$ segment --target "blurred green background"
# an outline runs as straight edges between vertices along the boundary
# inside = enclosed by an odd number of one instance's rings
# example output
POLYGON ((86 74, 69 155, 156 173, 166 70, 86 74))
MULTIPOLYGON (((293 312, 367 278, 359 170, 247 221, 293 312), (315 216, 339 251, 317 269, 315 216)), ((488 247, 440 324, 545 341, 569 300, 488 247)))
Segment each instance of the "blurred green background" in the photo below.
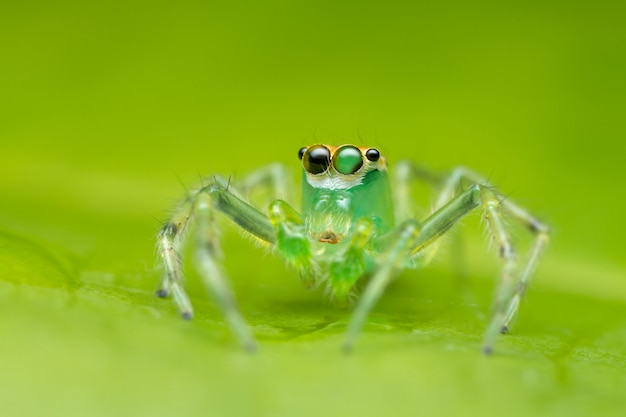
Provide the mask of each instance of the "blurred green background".
POLYGON ((623 2, 330 2, 140 1, 107 3, 5 1, 0 4, 0 396, 4 415, 361 415, 590 415, 622 415, 626 410, 626 264, 624 256, 623 163, 626 147, 626 8, 623 2), (501 190, 553 226, 553 238, 513 333, 500 339, 496 356, 486 359, 478 353, 498 264, 477 231, 477 215, 464 222, 462 263, 451 249, 425 271, 405 271, 373 313, 353 356, 338 353, 349 312, 333 310, 321 293, 306 293, 282 261, 254 248, 231 227, 223 227, 225 261, 243 311, 262 344, 254 357, 240 352, 215 306, 190 272, 190 290, 199 315, 192 323, 179 320, 171 303, 155 299, 154 236, 167 209, 200 174, 221 173, 241 175, 274 160, 290 165, 298 180, 297 148, 316 142, 337 144, 349 142, 380 147, 390 163, 407 157, 439 170, 463 164, 489 176, 501 190))

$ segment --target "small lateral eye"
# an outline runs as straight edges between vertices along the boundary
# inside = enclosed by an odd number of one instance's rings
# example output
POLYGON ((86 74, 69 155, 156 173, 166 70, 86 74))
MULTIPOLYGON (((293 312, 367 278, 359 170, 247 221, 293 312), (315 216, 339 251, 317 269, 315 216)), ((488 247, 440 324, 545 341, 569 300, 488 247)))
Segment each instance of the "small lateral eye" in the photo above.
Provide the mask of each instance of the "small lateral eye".
POLYGON ((333 164, 336 170, 341 174, 348 175, 356 173, 363 165, 363 158, 360 150, 354 146, 350 145, 346 145, 337 150, 333 158, 333 164))
POLYGON ((307 148, 305 147, 303 147, 299 149, 298 153, 298 157, 301 161, 303 157, 305 152, 306 152, 307 148))
POLYGON ((371 148, 366 151, 365 155, 369 161, 370 161, 374 162, 379 160, 380 158, 380 153, 377 149, 373 148, 371 148))
POLYGON ((331 157, 329 149, 324 146, 320 145, 316 145, 306 149, 302 157, 303 165, 306 171, 310 173, 315 175, 322 174, 327 171, 330 165, 330 159, 331 157))

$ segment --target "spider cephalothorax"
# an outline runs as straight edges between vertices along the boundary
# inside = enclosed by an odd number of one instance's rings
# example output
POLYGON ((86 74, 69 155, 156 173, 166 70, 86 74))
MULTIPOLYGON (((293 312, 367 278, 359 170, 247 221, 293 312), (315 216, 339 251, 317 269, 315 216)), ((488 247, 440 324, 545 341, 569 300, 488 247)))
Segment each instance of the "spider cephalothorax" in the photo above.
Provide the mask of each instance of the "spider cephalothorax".
POLYGON ((333 146, 317 144, 300 149, 298 155, 302 163, 302 199, 300 213, 290 205, 285 168, 275 163, 237 182, 214 176, 212 185, 199 188, 183 201, 159 233, 158 245, 165 269, 164 278, 157 293, 161 296, 172 294, 183 316, 192 318, 192 306, 182 286, 180 258, 177 253, 189 220, 196 220, 196 266, 215 295, 231 328, 247 349, 255 348, 254 338, 237 309, 225 275, 218 261, 218 237, 214 213, 222 212, 250 235, 274 247, 298 273, 304 284, 312 288, 323 282, 328 292, 338 305, 346 305, 353 295, 356 283, 366 276, 370 277, 358 302, 347 332, 344 348, 351 347, 369 312, 399 268, 418 266, 432 257, 439 238, 470 211, 481 208, 503 264, 496 293, 492 317, 485 333, 483 351, 490 354, 498 333, 507 331, 515 315, 540 256, 548 241, 548 228, 525 210, 508 200, 504 200, 482 177, 464 168, 457 168, 446 176, 433 175, 409 162, 398 163, 393 194, 389 181, 386 160, 377 149, 350 145, 333 146), (504 213, 521 222, 536 236, 527 261, 518 269, 512 242, 502 219, 504 213), (429 216, 419 220, 406 214, 412 212, 410 181, 423 180, 439 192, 429 216), (272 201, 267 211, 256 208, 245 200, 249 192, 258 187, 270 188, 281 198, 272 201))
POLYGON ((329 146, 320 144, 301 149, 299 154, 303 167, 303 186, 302 212, 305 230, 308 235, 314 237, 318 242, 336 244, 342 241, 352 233, 359 219, 364 218, 372 220, 381 231, 386 231, 393 227, 394 221, 393 207, 386 167, 385 158, 381 157, 379 151, 373 148, 360 148, 353 145, 329 146))

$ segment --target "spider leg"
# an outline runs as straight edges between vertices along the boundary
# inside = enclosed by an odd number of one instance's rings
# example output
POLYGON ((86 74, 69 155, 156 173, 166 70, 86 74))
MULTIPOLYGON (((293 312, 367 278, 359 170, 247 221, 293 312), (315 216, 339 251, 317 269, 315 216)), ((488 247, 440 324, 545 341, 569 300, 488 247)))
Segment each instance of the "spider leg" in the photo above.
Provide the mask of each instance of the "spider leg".
POLYGON ((365 248, 370 241, 374 230, 374 224, 372 220, 368 218, 360 218, 356 224, 348 246, 342 254, 330 263, 329 268, 329 275, 327 285, 327 292, 338 306, 348 306, 352 287, 364 273, 365 269, 363 254, 365 248))
POLYGON ((182 266, 178 250, 183 242, 184 232, 193 218, 197 223, 195 263, 203 279, 215 297, 218 304, 223 311, 230 326, 243 345, 248 349, 253 349, 255 344, 252 336, 237 308, 225 275, 218 261, 220 254, 217 236, 218 232, 214 214, 220 211, 250 234, 260 240, 272 244, 276 242, 273 226, 266 216, 230 192, 215 184, 200 189, 182 203, 162 228, 158 236, 158 248, 166 271, 157 295, 165 297, 170 291, 183 317, 191 318, 193 314, 192 306, 182 286, 182 266))
POLYGON ((540 222, 525 210, 510 202, 505 200, 502 204, 506 211, 523 223, 535 236, 535 240, 529 251, 527 259, 520 276, 512 299, 509 305, 502 325, 501 332, 504 333, 508 332, 510 325, 517 313, 521 301, 530 283, 530 280, 537 266, 541 256, 548 244, 550 231, 548 226, 540 222))
POLYGON ((365 289, 359 300, 348 326, 344 341, 343 348, 345 352, 351 351, 354 343, 369 313, 382 294, 393 277, 393 273, 400 260, 404 259, 407 249, 411 246, 419 231, 416 220, 408 220, 399 226, 394 234, 394 241, 390 244, 388 249, 382 258, 382 263, 375 272, 365 289))
POLYGON ((274 228, 276 239, 276 245, 288 263, 292 265, 297 271, 304 284, 309 288, 313 288, 318 284, 317 280, 320 274, 317 266, 313 261, 311 251, 310 243, 305 231, 303 217, 287 203, 282 200, 275 200, 270 204, 269 211, 269 218, 274 228))
POLYGON ((411 188, 412 182, 418 179, 422 181, 432 188, 437 190, 441 186, 445 177, 438 173, 434 173, 423 167, 415 164, 411 161, 404 160, 397 163, 393 172, 395 178, 394 189, 394 203, 396 218, 401 221, 406 219, 415 217, 415 205, 412 196, 411 188))
POLYGON ((505 263, 501 277, 500 289, 496 290, 494 311, 496 316, 502 316, 502 320, 499 324, 494 317, 486 333, 484 349, 486 353, 490 352, 498 332, 507 333, 517 313, 521 301, 529 285, 532 275, 538 264, 539 260, 549 241, 549 227, 541 222, 527 211, 510 200, 505 198, 491 187, 486 179, 473 171, 464 167, 456 167, 446 181, 437 200, 436 206, 442 205, 453 196, 463 182, 478 184, 482 184, 488 195, 483 205, 484 214, 496 244, 505 263), (535 239, 529 251, 520 273, 515 283, 501 283, 509 280, 515 266, 515 254, 509 236, 501 219, 502 213, 508 215, 526 227, 529 231, 535 235, 535 239), (504 307, 498 305, 503 302, 509 303, 504 307), (509 297, 505 296, 507 291, 511 292, 509 297), (503 309, 505 313, 497 313, 503 309))
POLYGON ((495 193, 490 188, 482 187, 482 205, 483 213, 492 235, 494 241, 498 248, 498 252, 503 264, 495 294, 492 316, 484 335, 483 346, 483 351, 486 355, 491 353, 497 337, 505 324, 505 320, 508 314, 509 307, 514 302, 513 293, 515 289, 514 284, 515 284, 514 277, 517 266, 517 256, 512 244, 511 238, 504 225, 500 210, 500 201, 495 193))
POLYGON ((407 220, 390 233, 375 238, 374 244, 376 248, 384 253, 381 264, 375 272, 361 296, 348 326, 343 346, 344 351, 350 351, 369 313, 392 279, 394 270, 411 257, 433 243, 460 219, 480 204, 480 190, 479 186, 473 186, 436 212, 421 225, 414 219, 407 220))
MULTIPOLYGON (((443 204, 438 204, 428 210, 423 207, 417 207, 413 194, 412 187, 412 183, 418 180, 426 185, 429 189, 440 193, 443 185, 446 184, 446 175, 441 173, 435 172, 423 166, 416 164, 413 161, 405 160, 399 162, 395 168, 394 205, 396 209, 396 219, 401 220, 412 218, 423 218, 439 209, 443 204)), ((435 256, 440 246, 439 243, 430 245, 428 252, 422 253, 422 258, 421 263, 424 265, 429 263, 435 256)), ((456 269, 462 271, 459 258, 453 258, 457 262, 456 269)))
POLYGON ((182 286, 183 279, 182 274, 181 259, 179 254, 179 250, 192 214, 193 205, 191 200, 187 199, 176 208, 174 212, 164 224, 158 234, 157 241, 158 252, 162 260, 165 271, 156 294, 158 296, 164 298, 171 293, 183 317, 189 320, 193 315, 193 310, 188 297, 182 286))
POLYGON ((500 201, 494 191, 488 187, 475 184, 466 191, 445 204, 424 221, 420 235, 411 251, 412 255, 417 255, 434 242, 465 215, 474 208, 481 207, 492 234, 494 240, 499 249, 499 255, 503 263, 496 292, 491 320, 484 335, 483 351, 486 355, 491 353, 496 339, 508 317, 512 317, 520 299, 514 297, 514 278, 517 258, 509 235, 504 226, 500 210, 500 201), (462 203, 465 196, 470 197, 466 203, 462 203))
POLYGON ((250 174, 238 183, 238 188, 246 195, 251 191, 262 186, 271 188, 274 199, 279 198, 286 201, 291 201, 291 196, 292 186, 288 169, 283 165, 278 163, 274 163, 261 168, 250 174))
MULTIPOLYGON (((429 171, 407 161, 398 167, 396 174, 400 184, 398 200, 407 207, 410 205, 410 191, 407 184, 413 178, 419 178, 435 189, 440 189, 432 210, 438 210, 450 202, 464 185, 477 184, 481 185, 482 205, 484 215, 504 264, 494 303, 494 316, 486 333, 484 349, 486 353, 490 353, 498 332, 506 333, 517 313, 521 301, 530 283, 532 275, 538 264, 539 260, 549 241, 549 227, 541 222, 527 211, 493 189, 484 177, 464 167, 457 167, 446 177, 429 171), (512 278, 516 269, 516 255, 502 219, 505 214, 519 222, 535 235, 535 239, 529 251, 528 255, 516 280, 512 278), (502 303, 507 303, 503 308, 502 303)), ((435 246, 428 255, 432 256, 438 247, 435 246)))

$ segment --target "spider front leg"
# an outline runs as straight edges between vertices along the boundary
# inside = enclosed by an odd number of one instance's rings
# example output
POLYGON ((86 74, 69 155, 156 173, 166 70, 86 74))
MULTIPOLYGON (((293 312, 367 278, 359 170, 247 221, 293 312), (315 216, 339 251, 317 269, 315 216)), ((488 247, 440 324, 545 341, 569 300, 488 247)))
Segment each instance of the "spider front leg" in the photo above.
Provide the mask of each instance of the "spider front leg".
POLYGON ((368 218, 362 218, 357 221, 348 246, 341 256, 331 262, 329 266, 329 273, 327 291, 337 306, 346 307, 350 304, 350 296, 355 283, 364 273, 365 269, 363 253, 371 238, 374 231, 374 224, 372 220, 368 218))
POLYGON ((383 293, 393 277, 394 270, 412 256, 422 251, 433 243, 460 219, 480 204, 480 190, 479 186, 473 186, 436 212, 421 225, 414 219, 407 220, 395 230, 385 235, 375 238, 374 245, 383 251, 382 261, 361 296, 348 326, 343 346, 344 351, 350 351, 369 313, 383 293))
POLYGON ((290 264, 296 269, 302 281, 307 288, 314 288, 318 283, 319 272, 317 265, 313 262, 309 240, 305 232, 304 221, 301 215, 283 200, 276 200, 270 204, 269 211, 269 217, 274 228, 276 237, 276 245, 278 249, 287 261, 290 264))
POLYGON ((193 309, 190 301, 183 287, 183 282, 181 260, 179 250, 184 238, 186 229, 189 223, 193 209, 193 203, 190 199, 186 199, 175 211, 168 221, 164 224, 158 234, 157 241, 158 250, 159 254, 162 259, 165 272, 163 275, 159 288, 156 292, 157 296, 164 298, 171 294, 183 318, 190 319, 193 315, 193 309))
POLYGON ((252 351, 255 347, 255 341, 237 307, 225 274, 222 270, 219 260, 220 255, 217 226, 215 220, 215 212, 223 213, 246 231, 262 241, 270 244, 276 242, 272 225, 267 217, 232 193, 215 184, 200 189, 182 203, 159 233, 158 245, 165 269, 164 278, 156 295, 166 296, 170 291, 183 317, 191 318, 193 314, 192 306, 182 286, 182 268, 178 250, 182 243, 185 230, 192 219, 196 221, 196 240, 195 263, 201 277, 214 296, 232 330, 245 348, 252 351))

